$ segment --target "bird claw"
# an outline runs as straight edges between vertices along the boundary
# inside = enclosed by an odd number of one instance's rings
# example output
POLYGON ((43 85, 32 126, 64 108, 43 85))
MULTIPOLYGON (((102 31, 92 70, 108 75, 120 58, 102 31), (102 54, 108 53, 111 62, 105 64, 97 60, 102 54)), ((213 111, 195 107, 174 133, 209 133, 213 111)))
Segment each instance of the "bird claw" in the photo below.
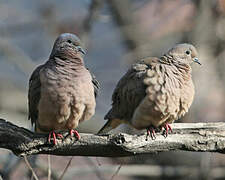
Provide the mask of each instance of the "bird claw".
POLYGON ((146 141, 147 141, 149 136, 151 136, 152 140, 155 140, 156 139, 156 135, 155 128, 152 126, 148 127, 147 130, 146 141))
POLYGON ((163 126, 165 130, 164 133, 164 137, 167 137, 170 130, 171 134, 173 132, 171 126, 167 123, 163 126))
POLYGON ((77 130, 71 129, 70 132, 70 136, 71 136, 75 135, 78 140, 80 139, 80 136, 77 130))
POLYGON ((51 139, 53 136, 53 144, 56 145, 57 144, 56 139, 59 138, 61 138, 62 140, 63 136, 63 135, 59 133, 54 133, 56 132, 52 131, 49 133, 48 140, 48 142, 51 143, 51 139), (56 138, 56 137, 57 137, 58 138, 56 138))

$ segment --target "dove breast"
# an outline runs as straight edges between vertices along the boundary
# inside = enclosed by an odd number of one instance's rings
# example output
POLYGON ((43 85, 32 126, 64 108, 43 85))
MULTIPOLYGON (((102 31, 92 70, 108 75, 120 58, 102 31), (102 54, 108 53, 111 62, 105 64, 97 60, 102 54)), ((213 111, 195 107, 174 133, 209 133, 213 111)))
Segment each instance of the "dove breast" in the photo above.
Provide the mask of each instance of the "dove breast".
POLYGON ((39 116, 38 123, 46 129, 72 129, 77 127, 79 122, 89 119, 94 114, 96 103, 95 105, 94 89, 91 76, 86 68, 80 67, 80 71, 75 71, 71 70, 66 66, 62 67, 53 66, 51 61, 48 61, 45 66, 40 72, 41 92, 41 96, 40 101, 38 107, 39 112, 39 116))
POLYGON ((133 116, 131 120, 131 125, 137 129, 143 129, 148 127, 152 125, 155 127, 160 127, 167 123, 171 123, 185 114, 188 110, 193 100, 194 94, 194 87, 191 79, 188 81, 185 80, 180 71, 177 67, 170 64, 152 63, 148 65, 152 68, 147 69, 143 79, 143 83, 144 83, 146 87, 145 92, 145 96, 135 110, 133 116))

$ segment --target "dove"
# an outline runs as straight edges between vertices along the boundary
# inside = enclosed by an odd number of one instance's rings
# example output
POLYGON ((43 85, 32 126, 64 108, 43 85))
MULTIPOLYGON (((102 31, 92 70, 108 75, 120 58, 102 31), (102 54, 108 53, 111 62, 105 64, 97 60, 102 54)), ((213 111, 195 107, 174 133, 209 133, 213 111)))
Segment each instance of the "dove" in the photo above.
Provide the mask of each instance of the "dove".
POLYGON ((55 42, 49 58, 45 63, 37 67, 33 72, 29 80, 28 101, 29 111, 29 115, 28 119, 31 119, 31 123, 35 125, 35 131, 41 133, 49 133, 48 141, 51 142, 53 136, 53 143, 56 144, 56 137, 62 138, 62 135, 55 131, 69 130, 71 136, 74 135, 80 140, 80 134, 75 130, 80 122, 91 119, 95 112, 96 103, 95 99, 97 95, 99 87, 99 83, 94 76, 85 66, 83 58, 85 52, 81 45, 80 39, 75 34, 64 33, 57 38, 55 42))
POLYGON ((170 124, 171 123, 180 118, 188 112, 193 100, 195 92, 191 74, 192 70, 191 66, 192 62, 200 64, 196 48, 190 44, 178 44, 172 48, 165 54, 159 58, 155 57, 146 57, 133 64, 124 76, 119 81, 112 95, 112 107, 106 115, 105 114, 106 123, 100 130, 98 134, 106 133, 115 128, 121 124, 128 124, 138 130, 147 129, 147 136, 151 135, 153 140, 155 137, 155 130, 165 128, 165 134, 167 137, 169 130, 172 131, 170 124))

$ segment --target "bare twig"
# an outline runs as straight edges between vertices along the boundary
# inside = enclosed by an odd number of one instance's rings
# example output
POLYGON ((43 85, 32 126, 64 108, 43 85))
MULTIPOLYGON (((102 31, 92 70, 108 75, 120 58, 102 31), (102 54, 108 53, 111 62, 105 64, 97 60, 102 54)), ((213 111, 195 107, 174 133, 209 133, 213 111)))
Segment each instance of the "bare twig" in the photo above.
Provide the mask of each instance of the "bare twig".
MULTIPOLYGON (((31 169, 36 169, 37 171, 37 160, 38 156, 36 155, 32 155, 28 157, 27 158, 28 162, 29 162, 31 167, 33 168, 31 169)), ((27 178, 32 180, 33 179, 34 179, 32 171, 28 170, 26 173, 27 178)))
POLYGON ((101 172, 99 167, 93 162, 91 158, 87 157, 84 157, 84 158, 87 162, 87 163, 89 166, 90 168, 91 166, 94 172, 98 178, 100 180, 106 180, 104 177, 102 172, 101 172))
POLYGON ((71 164, 73 157, 74 156, 72 156, 67 164, 67 165, 64 170, 62 174, 59 179, 60 180, 62 180, 69 167, 71 164))
POLYGON ((33 176, 35 180, 38 180, 38 178, 36 174, 30 164, 26 156, 24 156, 24 159, 27 166, 30 170, 32 172, 32 176, 33 176))
POLYGON ((66 138, 57 141, 57 145, 50 144, 47 140, 47 135, 34 133, 26 129, 17 126, 4 120, 0 120, 0 148, 10 149, 15 154, 21 156, 36 154, 48 154, 66 156, 90 156, 113 157, 132 156, 134 155, 155 153, 165 151, 179 151, 177 150, 191 151, 214 152, 225 153, 225 123, 176 123, 172 124, 173 132, 166 139, 161 132, 156 134, 156 140, 145 140, 145 134, 139 135, 117 134, 105 135, 101 136, 92 134, 85 134, 81 133, 81 138, 78 142, 75 137, 67 136, 69 132, 62 132, 66 138))
POLYGON ((120 164, 117 169, 116 171, 111 178, 111 180, 113 180, 116 175, 118 175, 119 172, 122 166, 122 164, 120 164))
POLYGON ((51 180, 51 158, 49 154, 48 157, 48 180, 51 180))
MULTIPOLYGON (((43 173, 44 176, 48 176, 48 168, 46 164, 41 161, 38 161, 36 164, 36 169, 42 173, 43 173)), ((54 180, 58 180, 59 178, 59 174, 57 170, 51 169, 51 179, 54 180)))

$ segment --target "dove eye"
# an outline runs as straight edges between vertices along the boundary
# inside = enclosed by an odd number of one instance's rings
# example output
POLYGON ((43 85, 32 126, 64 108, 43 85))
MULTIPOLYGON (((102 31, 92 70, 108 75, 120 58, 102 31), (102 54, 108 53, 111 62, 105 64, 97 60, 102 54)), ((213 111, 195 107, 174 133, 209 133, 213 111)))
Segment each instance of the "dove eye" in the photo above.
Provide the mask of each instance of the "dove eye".
POLYGON ((189 55, 190 55, 190 51, 186 51, 186 54, 189 55))
POLYGON ((67 40, 67 42, 71 44, 73 42, 71 40, 67 40))

